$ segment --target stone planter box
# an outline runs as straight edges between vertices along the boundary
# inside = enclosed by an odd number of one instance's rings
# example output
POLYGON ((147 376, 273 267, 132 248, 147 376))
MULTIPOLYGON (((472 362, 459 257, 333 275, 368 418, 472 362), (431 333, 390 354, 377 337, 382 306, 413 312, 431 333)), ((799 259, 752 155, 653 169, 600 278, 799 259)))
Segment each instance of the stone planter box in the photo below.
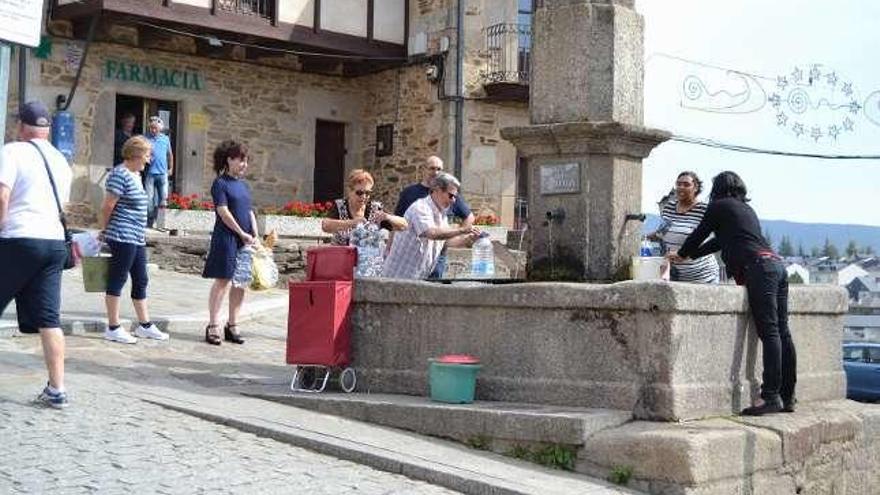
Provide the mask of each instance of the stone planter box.
POLYGON ((303 217, 261 214, 257 216, 257 220, 259 231, 263 235, 274 229, 279 236, 292 237, 323 238, 328 238, 332 236, 322 231, 321 226, 322 218, 316 217, 303 217))
POLYGON ((202 210, 188 210, 159 208, 156 225, 167 230, 180 230, 188 232, 209 232, 213 231, 215 220, 215 212, 202 210))

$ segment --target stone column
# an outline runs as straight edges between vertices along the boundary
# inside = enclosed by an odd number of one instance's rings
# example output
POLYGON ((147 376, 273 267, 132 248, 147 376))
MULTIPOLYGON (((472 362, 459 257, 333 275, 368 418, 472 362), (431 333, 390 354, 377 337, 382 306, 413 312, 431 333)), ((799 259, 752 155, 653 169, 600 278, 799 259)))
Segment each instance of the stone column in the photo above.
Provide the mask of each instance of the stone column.
POLYGON ((532 70, 530 84, 530 126, 502 129, 502 137, 515 143, 520 154, 528 160, 530 172, 529 224, 532 273, 537 276, 585 280, 618 280, 627 277, 630 257, 636 254, 640 236, 641 222, 626 219, 627 215, 641 213, 641 161, 655 147, 670 137, 666 132, 643 128, 643 20, 634 10, 633 0, 537 0, 533 28, 532 70))

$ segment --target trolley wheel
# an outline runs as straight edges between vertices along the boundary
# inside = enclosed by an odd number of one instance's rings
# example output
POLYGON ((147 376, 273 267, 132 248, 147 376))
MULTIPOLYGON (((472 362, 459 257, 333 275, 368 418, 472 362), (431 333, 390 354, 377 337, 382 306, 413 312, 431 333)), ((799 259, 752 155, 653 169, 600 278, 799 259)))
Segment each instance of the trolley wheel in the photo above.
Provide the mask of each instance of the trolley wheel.
POLYGON ((310 366, 301 367, 301 374, 299 386, 304 389, 309 390, 313 390, 317 388, 318 380, 317 376, 317 372, 315 368, 310 366))
POLYGON ((340 375, 339 381, 341 389, 346 393, 350 393, 354 391, 356 387, 357 381, 356 373, 354 369, 350 367, 346 367, 348 368, 343 369, 340 375))

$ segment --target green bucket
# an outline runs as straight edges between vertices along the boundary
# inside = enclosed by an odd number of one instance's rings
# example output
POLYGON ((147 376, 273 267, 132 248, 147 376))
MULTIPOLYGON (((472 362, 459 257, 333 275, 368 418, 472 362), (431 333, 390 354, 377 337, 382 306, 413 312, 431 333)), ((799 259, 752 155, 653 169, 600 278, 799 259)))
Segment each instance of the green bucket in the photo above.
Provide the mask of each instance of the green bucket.
POLYGON ((482 365, 478 364, 468 364, 440 362, 436 359, 429 359, 429 373, 430 395, 431 400, 448 403, 473 403, 475 393, 476 377, 482 365))
POLYGON ((108 284, 110 261, 111 255, 100 255, 93 257, 82 257, 82 269, 84 286, 85 292, 105 292, 108 284))

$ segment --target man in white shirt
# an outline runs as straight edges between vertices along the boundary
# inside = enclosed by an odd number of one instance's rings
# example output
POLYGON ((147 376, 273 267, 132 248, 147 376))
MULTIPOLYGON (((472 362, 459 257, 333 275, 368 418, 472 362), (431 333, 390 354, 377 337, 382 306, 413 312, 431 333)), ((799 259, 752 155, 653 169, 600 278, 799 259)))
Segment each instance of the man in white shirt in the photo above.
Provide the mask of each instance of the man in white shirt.
POLYGON ((396 233, 390 252, 384 263, 382 277, 408 279, 422 279, 427 277, 433 269, 446 241, 451 239, 469 237, 472 241, 479 236, 480 231, 472 226, 450 227, 447 220, 446 211, 456 200, 460 186, 459 181, 451 174, 441 173, 432 180, 430 194, 412 203, 403 215, 408 224, 407 230, 396 233))
POLYGON ((41 102, 31 101, 22 106, 19 113, 18 142, 4 145, 0 162, 0 260, 6 260, 0 264, 0 316, 14 298, 17 304, 20 329, 23 333, 39 332, 49 376, 48 383, 37 399, 45 405, 59 409, 67 406, 68 402, 64 387, 64 336, 60 328, 60 308, 61 274, 67 255, 57 202, 49 177, 50 172, 57 190, 58 200, 62 205, 68 202, 72 178, 70 168, 64 157, 48 140, 51 122, 47 108, 41 102))

